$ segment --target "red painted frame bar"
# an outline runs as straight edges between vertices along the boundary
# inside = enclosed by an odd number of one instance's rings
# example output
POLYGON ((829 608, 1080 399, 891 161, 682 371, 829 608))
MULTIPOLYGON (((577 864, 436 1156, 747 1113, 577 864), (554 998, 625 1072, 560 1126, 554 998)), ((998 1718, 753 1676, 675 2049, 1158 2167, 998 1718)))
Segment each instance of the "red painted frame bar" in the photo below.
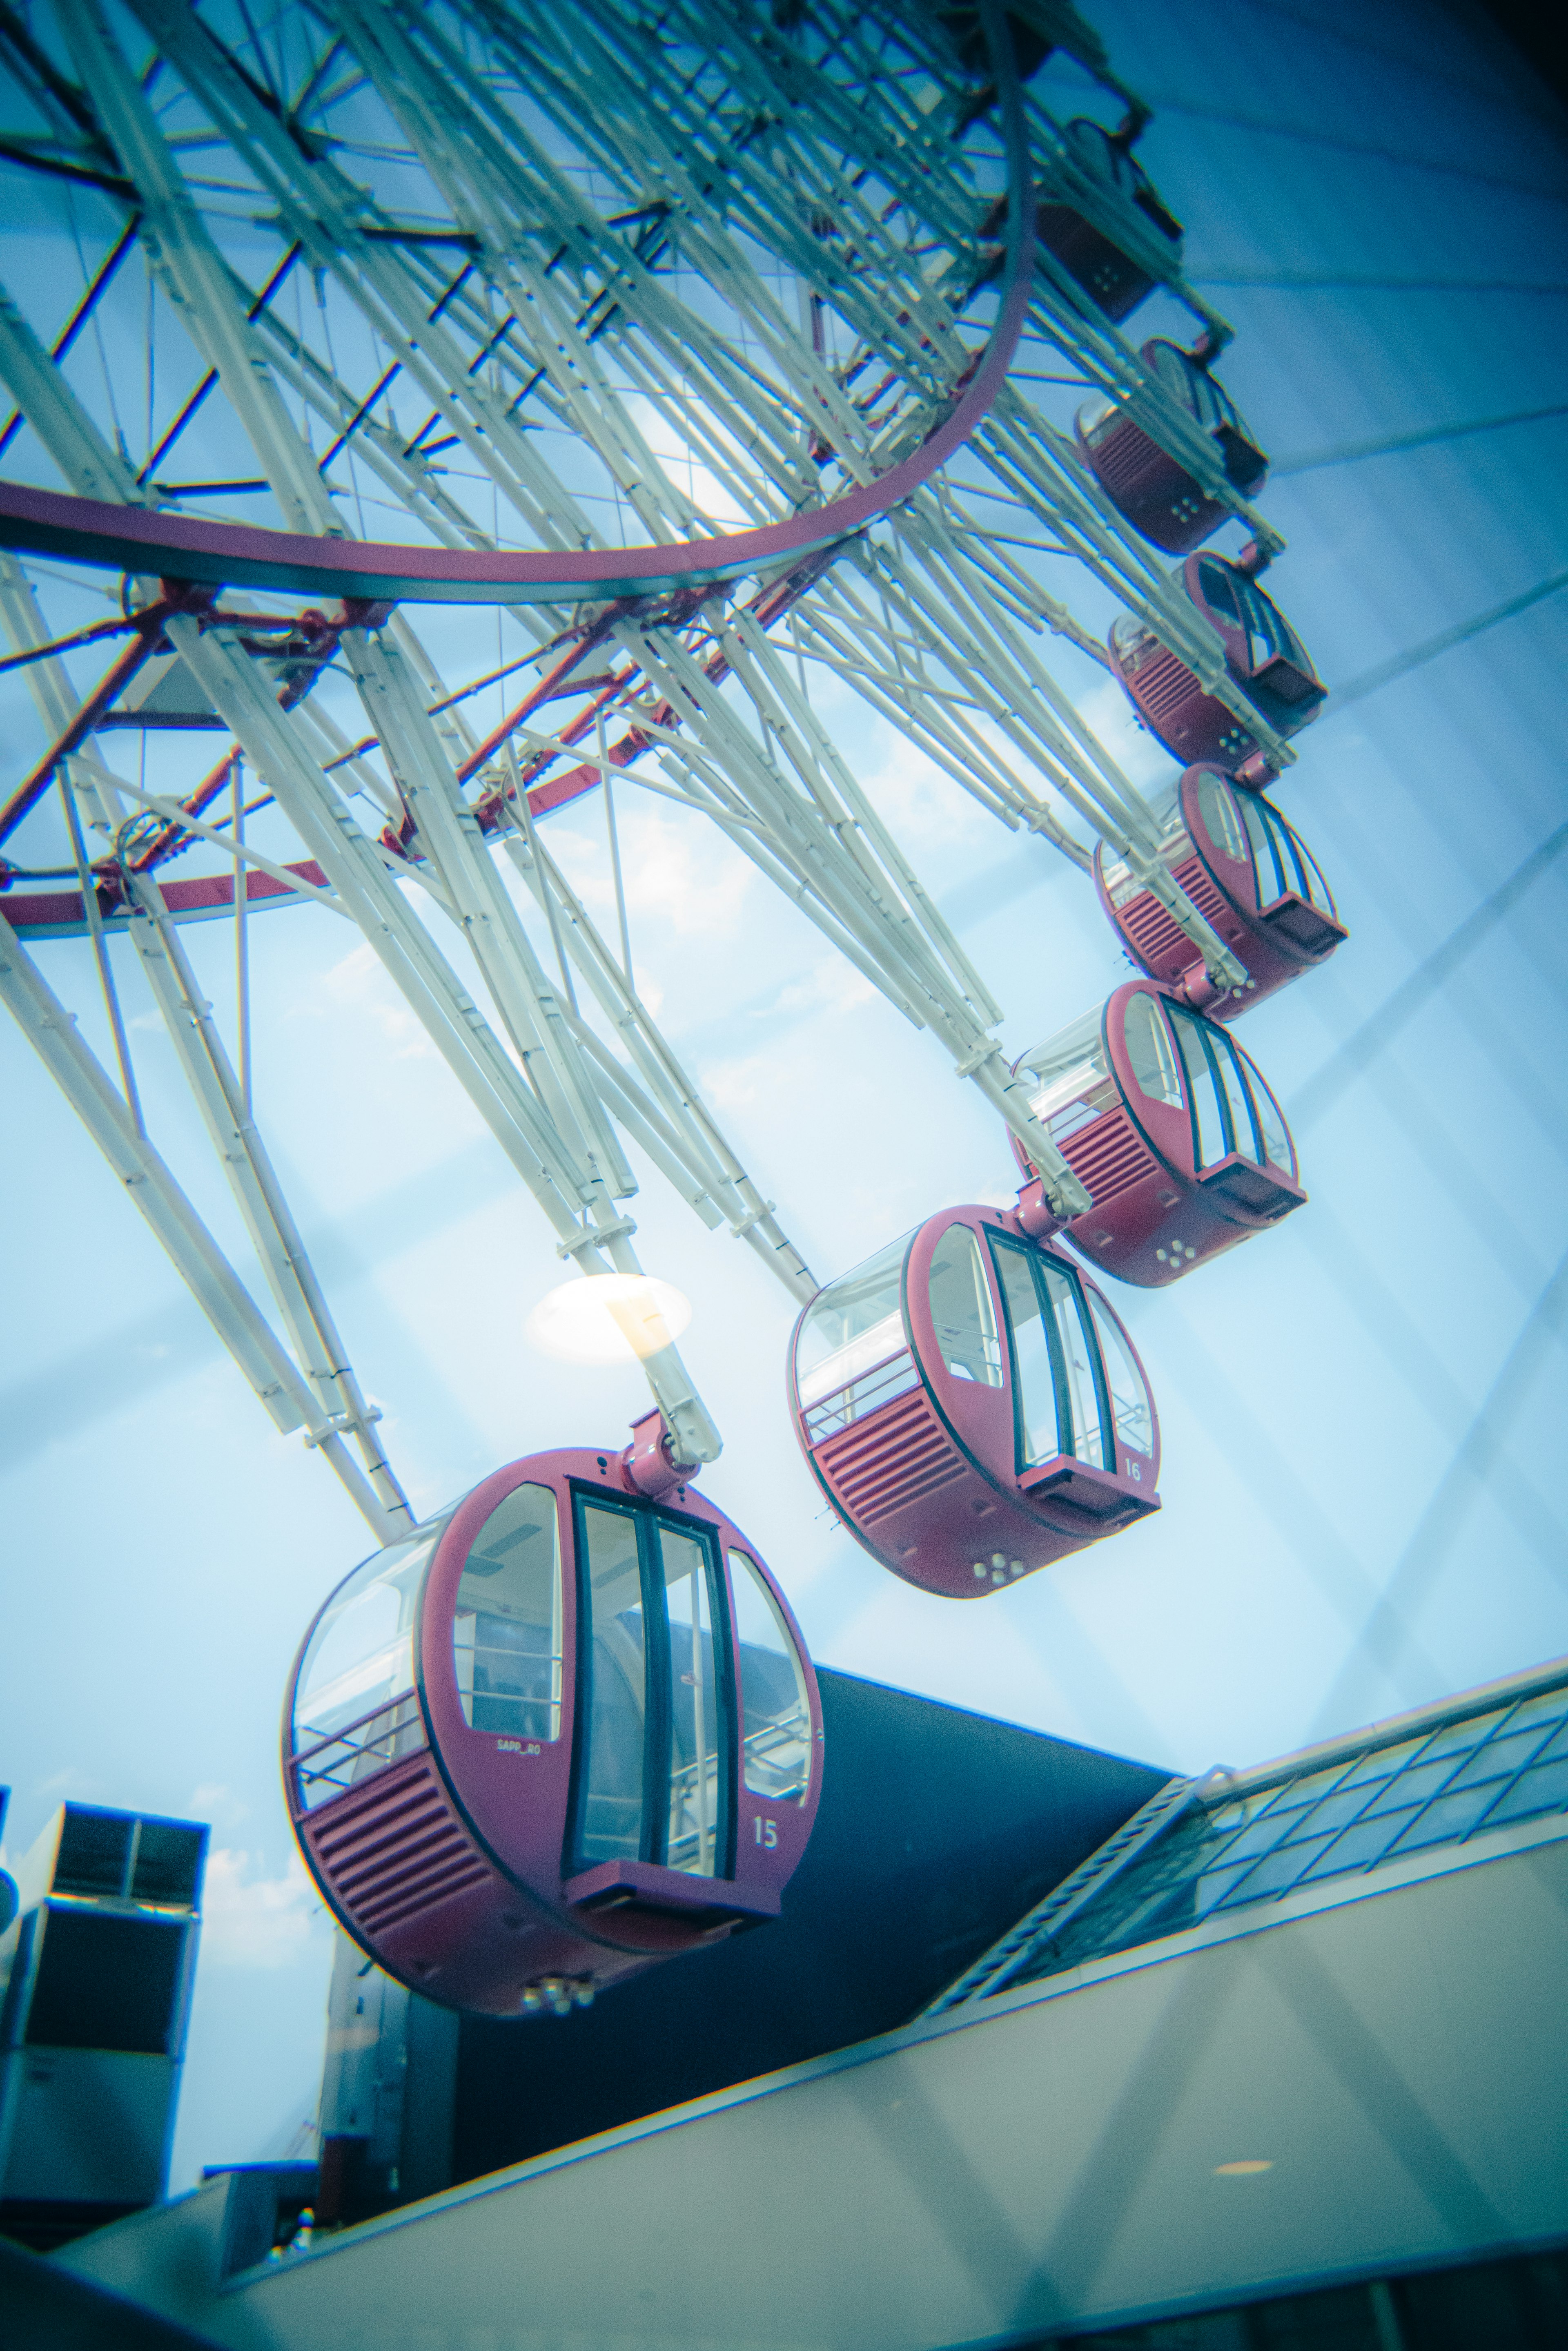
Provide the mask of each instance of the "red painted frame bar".
POLYGON ((877 480, 781 524, 704 539, 630 549, 496 553, 313 537, 196 519, 12 485, 0 485, 0 544, 15 551, 141 575, 324 597, 407 602, 550 604, 642 597, 731 580, 843 541, 911 496, 969 438, 999 397, 1023 326, 1032 289, 1034 198, 1012 38, 994 0, 981 6, 997 83, 1008 170, 1008 229, 1000 313, 982 360, 952 413, 913 455, 877 480))

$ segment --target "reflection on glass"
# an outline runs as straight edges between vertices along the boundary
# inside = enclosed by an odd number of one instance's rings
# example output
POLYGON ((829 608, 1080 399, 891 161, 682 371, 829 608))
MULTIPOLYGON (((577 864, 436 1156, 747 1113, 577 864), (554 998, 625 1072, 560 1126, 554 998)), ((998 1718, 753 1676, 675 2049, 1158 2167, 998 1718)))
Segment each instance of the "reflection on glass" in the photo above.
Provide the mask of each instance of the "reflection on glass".
POLYGON ((1021 1071, 1033 1081, 1030 1106, 1060 1141, 1059 1128, 1065 1132, 1084 1121, 1079 1117, 1066 1122, 1060 1114, 1071 1111, 1086 1096, 1094 1109, 1101 1106, 1095 1097, 1096 1089, 1106 1090, 1110 1069, 1104 1050, 1100 1012, 1096 1008, 1024 1057, 1021 1071))
POLYGON ((1188 1079, 1189 1092, 1196 1118, 1199 1169, 1217 1165, 1229 1153, 1218 1081, 1206 1050, 1203 1026, 1190 1015, 1172 1006, 1170 1012, 1188 1079))
POLYGON ((1210 610, 1239 627, 1245 627, 1246 622, 1237 601, 1237 583, 1231 572, 1217 562, 1205 559, 1199 563, 1199 573, 1200 590, 1210 610))
POLYGON ((1208 1041, 1219 1072, 1231 1121, 1231 1146, 1237 1153, 1255 1162, 1262 1156, 1262 1144, 1255 1134, 1250 1102, 1236 1048, 1228 1035, 1221 1031, 1211 1031, 1208 1041))
POLYGON ((1207 769, 1198 778, 1198 797, 1200 818, 1214 845, 1232 862, 1245 863, 1248 857, 1248 839, 1243 831, 1243 818, 1238 814, 1237 797, 1224 779, 1207 769))
POLYGON ((527 1483, 506 1497, 486 1522, 470 1552, 458 1589, 453 1623, 454 1666, 464 1719, 476 1729, 545 1743, 559 1737, 562 1658, 562 1604, 556 1497, 549 1489, 527 1483))
POLYGON ((805 1803, 811 1773, 811 1723, 805 1680, 796 1648, 772 1593, 749 1557, 733 1550, 729 1554, 739 1653, 737 1658, 742 1712, 742 1777, 746 1790, 778 1802, 805 1803))
POLYGON ((902 1269, 911 1236, 907 1235, 821 1291, 802 1322, 795 1353, 796 1379, 803 1405, 836 1392, 903 1348, 905 1343, 901 1307, 902 1269))
POLYGON ((994 1248, 1012 1344, 1022 1467, 1034 1466, 1054 1458, 1067 1449, 1060 1439, 1055 1377, 1042 1302, 1035 1286, 1030 1251, 996 1241, 994 1248))
POLYGON ((1105 1302, 1090 1292, 1090 1301, 1117 1435, 1122 1446, 1152 1459, 1154 1447, 1154 1418, 1151 1396, 1125 1335, 1105 1302))
POLYGON ((307 1807, 321 1803, 425 1743, 415 1685, 413 1644, 422 1578, 447 1521, 443 1517, 369 1559, 339 1588, 313 1632, 296 1684, 293 1725, 293 1751, 301 1758, 297 1786, 307 1807))
POLYGON ((1076 1458, 1100 1468, 1115 1468, 1114 1452, 1109 1452, 1103 1425, 1096 1371, 1096 1347, 1078 1284, 1065 1270, 1048 1259, 1037 1260, 1037 1270, 1043 1274, 1054 1314, 1074 1430, 1073 1452, 1076 1458))
POLYGON ((957 1377, 995 1388, 1002 1385, 1001 1358, 993 1311, 976 1237, 971 1228, 954 1224, 942 1235, 933 1253, 929 1277, 929 1297, 938 1345, 948 1370, 957 1377))
POLYGON ((1181 1085, 1169 1030, 1158 1000, 1142 990, 1128 999, 1124 1017, 1124 1040, 1135 1079, 1146 1098, 1179 1110, 1182 1103, 1181 1085))
POLYGON ((646 1627, 635 1514, 589 1503, 582 1508, 582 1525, 587 1561, 588 1695, 586 1751, 578 1808, 578 1849, 585 1863, 638 1857, 643 1849, 646 1701, 646 1627))
POLYGON ((1279 844, 1267 821, 1262 802, 1250 794, 1242 796, 1241 803, 1251 852, 1259 906, 1266 907, 1276 902, 1290 886, 1279 852, 1279 844))
POLYGON ((716 1875, 720 1865, 720 1775, 722 1709, 715 1673, 713 1607, 707 1548, 699 1539, 659 1524, 658 1538, 668 1614, 669 1703, 670 1747, 664 1860, 670 1867, 701 1876, 716 1875))
POLYGON ((1250 1057, 1237 1049, 1246 1070, 1250 1094, 1257 1117, 1264 1155, 1271 1164, 1295 1181, 1297 1170, 1296 1157, 1286 1123, 1274 1098, 1250 1057))

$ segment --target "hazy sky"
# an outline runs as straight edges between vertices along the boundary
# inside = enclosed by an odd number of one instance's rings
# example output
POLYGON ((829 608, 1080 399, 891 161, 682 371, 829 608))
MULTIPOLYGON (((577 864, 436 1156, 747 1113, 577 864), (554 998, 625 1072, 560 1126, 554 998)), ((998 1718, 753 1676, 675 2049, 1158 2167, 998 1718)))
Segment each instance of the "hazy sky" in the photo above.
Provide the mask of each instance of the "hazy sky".
MULTIPOLYGON (((1209 0, 1183 9, 1094 0, 1118 68, 1158 109, 1141 152, 1188 233, 1189 269, 1238 326, 1221 373, 1277 462, 1263 502, 1291 547, 1268 580, 1333 686, 1352 686, 1305 735, 1277 798, 1319 858, 1353 937, 1332 966, 1249 1016, 1239 1031, 1292 1116, 1311 1206, 1165 1295, 1114 1288, 1154 1384, 1166 1448, 1161 1516, 982 1604, 943 1603, 887 1577, 831 1524, 784 1416, 782 1359, 794 1309, 747 1249, 701 1228, 651 1172, 635 1207, 644 1259, 694 1301, 684 1352, 726 1441, 703 1485, 762 1546, 821 1661, 1180 1769, 1241 1763, 1568 1649, 1562 1490, 1568 1110, 1562 1081, 1568 859, 1543 857, 1492 919, 1480 913, 1568 818, 1560 751, 1568 596, 1545 600, 1380 686, 1379 666, 1529 593, 1568 565, 1568 430, 1561 414, 1362 456, 1361 446, 1547 408, 1563 399, 1565 169, 1562 136, 1432 8, 1209 0)), ((13 1856, 65 1795, 209 1819, 215 1848, 175 2177, 280 2147, 314 2100, 330 1938, 292 1849, 277 1782, 277 1716, 289 1660, 313 1609, 369 1545, 323 1465, 270 1427, 30 1049, 8 1022, 0 1028, 9 1235, 0 1420, 8 1599, 0 1656, 0 1780, 13 1783, 13 1856)), ((529 1353, 523 1322, 561 1272, 542 1218, 370 956, 337 917, 306 906, 253 925, 258 1113, 415 1505, 436 1506, 505 1459, 559 1442, 618 1444, 646 1395, 639 1374, 569 1370, 529 1353)), ((619 791, 638 974, 672 1040, 820 1279, 845 1269, 940 1206, 1008 1193, 1012 1155, 981 1100, 721 839, 628 785, 619 791)), ((1042 846, 1009 835, 840 695, 817 703, 1007 1012, 1003 1040, 1016 1053, 1104 996, 1126 971, 1085 880, 1042 846)), ((243 1266, 227 1196, 120 953, 152 1134, 243 1266)), ((551 820, 551 843, 598 913, 614 924, 597 799, 551 820)), ((1176 774, 1087 664, 1062 672, 1143 781, 1176 774)), ((104 1049, 87 949, 41 949, 49 979, 104 1049)), ((184 934, 222 1018, 232 1003, 232 939, 219 925, 184 934)), ((441 649, 490 619, 426 631, 453 677, 484 659, 441 649)), ((21 734, 3 747, 6 781, 34 748, 21 734)), ((1040 84, 1068 112, 1070 77, 1040 84)))

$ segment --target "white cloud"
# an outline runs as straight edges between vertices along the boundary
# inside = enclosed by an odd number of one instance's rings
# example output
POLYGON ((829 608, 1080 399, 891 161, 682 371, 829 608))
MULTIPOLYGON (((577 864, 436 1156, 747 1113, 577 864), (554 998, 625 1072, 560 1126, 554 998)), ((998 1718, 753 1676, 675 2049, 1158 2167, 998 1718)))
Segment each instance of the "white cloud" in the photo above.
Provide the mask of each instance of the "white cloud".
POLYGON ((325 972, 322 984, 329 999, 345 1011, 369 1016, 398 1060, 435 1057, 437 1049, 410 1008, 398 994, 373 947, 366 941, 325 972))
POLYGON ((326 1914, 298 1856, 293 1855, 281 1878, 251 1877, 253 1856, 244 1850, 219 1847, 210 1853, 203 1897, 202 1952, 207 1959, 221 1966, 271 1970, 287 1967, 305 1952, 326 1914))

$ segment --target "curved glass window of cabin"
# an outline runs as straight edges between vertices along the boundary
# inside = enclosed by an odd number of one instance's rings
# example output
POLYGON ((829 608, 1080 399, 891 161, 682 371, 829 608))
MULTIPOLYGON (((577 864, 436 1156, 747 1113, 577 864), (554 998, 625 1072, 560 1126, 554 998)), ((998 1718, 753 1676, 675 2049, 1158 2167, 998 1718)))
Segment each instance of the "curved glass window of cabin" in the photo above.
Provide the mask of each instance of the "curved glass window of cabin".
POLYGON ((1104 1045, 1101 1009, 1096 1008, 1026 1056, 1023 1067, 1032 1082, 1031 1107, 1058 1148, 1115 1101, 1116 1092, 1104 1045))
POLYGON ((1151 1395, 1128 1343, 1118 1323, 1101 1300, 1090 1292, 1088 1300, 1100 1348, 1106 1391, 1117 1437, 1124 1447, 1151 1458, 1154 1452, 1154 1413, 1151 1395))
POLYGON ((1059 1390, 1044 1302, 1035 1286, 1030 1251, 992 1237, 992 1245, 1000 1280, 1012 1363, 1018 1466, 1021 1469, 1048 1461, 1071 1448, 1062 1443, 1059 1390))
POLYGON ((665 1602, 667 1712, 670 1745, 661 1849, 656 1856, 670 1867, 702 1876, 724 1874, 728 1840, 727 1706, 721 1680, 722 1603, 716 1590, 712 1556, 707 1541, 659 1520, 647 1529, 657 1543, 659 1583, 665 1602))
POLYGON ((970 1227, 955 1223, 944 1232, 932 1253, 929 1279, 930 1311, 944 1366, 955 1377, 995 1388, 1002 1385, 1001 1352, 993 1308, 976 1236, 970 1227))
POLYGON ((1061 1368, 1072 1427, 1071 1450, 1075 1457, 1097 1468, 1114 1469, 1115 1460, 1102 1408, 1097 1347, 1083 1292, 1075 1276, 1051 1259, 1036 1259, 1036 1277, 1043 1280, 1053 1312, 1061 1368))
POLYGON ((804 1316, 795 1345, 795 1375, 807 1440, 812 1446, 916 1384, 919 1378, 908 1349, 902 1310, 903 1268, 912 1236, 908 1234, 823 1290, 804 1316))
POLYGON ((1293 831, 1265 800, 1246 794, 1242 803, 1257 880, 1260 908, 1267 908, 1293 891, 1323 912, 1334 914, 1334 902, 1316 863, 1293 831))
POLYGON ((694 1526, 677 1527, 647 1510, 581 1499, 577 1510, 585 1726, 577 1774, 574 1842, 577 1866, 637 1858, 703 1876, 728 1874, 731 1681, 714 1556, 705 1535, 694 1526))
POLYGON ((472 1729, 531 1742, 548 1743, 559 1738, 563 1649, 561 1573, 556 1495, 547 1488, 525 1483, 506 1496, 481 1530, 465 1563, 456 1596, 452 1636, 456 1679, 464 1719, 472 1729))
POLYGON ((589 1503, 578 1510, 579 1591, 585 1601, 578 1639, 585 1664, 586 1729, 577 1799, 577 1855, 582 1865, 642 1857, 645 1844, 644 1784, 648 1740, 646 1615, 637 1515, 589 1503))
POLYGON ((1219 1075, 1206 1044, 1204 1024, 1174 1005, 1168 1008, 1186 1074, 1193 1118, 1196 1167, 1200 1171, 1221 1162, 1232 1149, 1219 1075))
POLYGON ((1137 1085, 1147 1099, 1179 1110, 1184 1102, 1175 1049, 1160 1000, 1141 990, 1127 1000, 1123 1018, 1123 1035, 1129 1063, 1137 1085))
MULTIPOLYGON (((1227 783, 1211 770, 1203 770, 1198 778, 1197 794, 1200 820, 1216 847, 1234 862, 1246 863, 1249 857, 1250 820, 1245 829, 1237 807, 1237 796, 1227 783)), ((1255 857, 1258 843, 1253 836, 1251 846, 1255 857)))
POLYGON ((750 1557, 733 1549, 728 1553, 737 1639, 736 1665, 741 1698, 742 1780, 746 1791, 778 1803, 805 1804, 809 1792, 813 1746, 809 1697, 799 1654, 773 1593, 750 1557))
POLYGON ((1273 1094, 1249 1057, 1236 1048, 1245 1069, 1249 1092, 1260 1130, 1265 1158, 1294 1181, 1298 1172, 1296 1156, 1286 1123, 1273 1094))
POLYGON ((1186 353, 1168 341, 1156 340, 1152 346, 1150 360, 1153 370, 1165 390, 1205 429, 1213 432, 1228 423, 1234 424, 1239 422, 1233 402, 1215 380, 1186 353))
POLYGON ((1144 662, 1165 650, 1162 642, 1149 625, 1134 613, 1123 613, 1111 624, 1110 640, 1116 657, 1135 674, 1144 662))
POLYGON ((319 1616, 301 1663, 295 1695, 291 1736, 300 1802, 309 1809, 326 1802, 425 1743, 415 1686, 413 1646, 420 1594, 426 1571, 448 1520, 442 1517, 368 1559, 344 1582, 319 1616))
MULTIPOLYGON (((1173 872, 1192 854, 1193 844, 1180 810, 1178 787, 1173 786, 1149 800, 1150 810, 1159 826, 1158 854, 1173 872)), ((1100 874, 1113 907, 1119 911, 1131 899, 1149 887, 1125 860, 1101 852, 1100 874)))
POLYGON ((1202 594, 1210 610, 1231 622, 1234 627, 1245 631, 1248 625, 1247 615, 1238 601, 1238 583, 1231 572, 1216 560, 1203 559, 1199 564, 1199 579, 1202 594))
POLYGON ((1223 1031, 1215 1031, 1206 1040, 1219 1076, 1232 1151, 1257 1163, 1264 1157, 1262 1139, 1255 1122, 1252 1103, 1236 1048, 1223 1031))

